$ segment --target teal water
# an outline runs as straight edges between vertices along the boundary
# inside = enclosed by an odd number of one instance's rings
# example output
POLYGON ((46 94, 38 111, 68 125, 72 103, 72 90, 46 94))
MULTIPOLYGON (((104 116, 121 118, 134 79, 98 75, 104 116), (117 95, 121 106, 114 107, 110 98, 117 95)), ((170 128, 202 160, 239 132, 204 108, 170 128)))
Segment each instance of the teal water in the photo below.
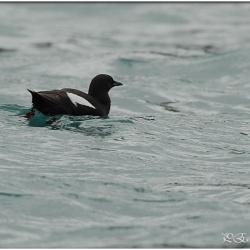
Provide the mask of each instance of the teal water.
POLYGON ((250 169, 250 114, 250 47, 249 16, 250 4, 146 3, 63 3, 0 3, 0 10, 0 129, 0 247, 250 247, 249 243, 224 242, 222 233, 245 233, 246 238, 250 241, 250 169), (68 87, 87 91, 90 80, 99 73, 108 73, 125 85, 111 90, 112 107, 108 118, 59 116, 57 124, 46 125, 47 118, 40 114, 30 120, 25 119, 20 116, 30 110, 31 97, 26 89, 41 90, 68 87))

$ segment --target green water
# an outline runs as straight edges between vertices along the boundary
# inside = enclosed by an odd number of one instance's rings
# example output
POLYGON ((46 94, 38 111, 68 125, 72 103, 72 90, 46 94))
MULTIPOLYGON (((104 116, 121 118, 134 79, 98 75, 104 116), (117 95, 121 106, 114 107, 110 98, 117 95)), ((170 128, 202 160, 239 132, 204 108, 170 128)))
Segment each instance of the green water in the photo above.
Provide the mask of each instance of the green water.
POLYGON ((222 233, 245 233, 245 241, 250 239, 250 186, 249 177, 250 153, 249 140, 250 89, 249 4, 140 3, 136 4, 128 3, 54 3, 0 3, 0 116, 0 247, 180 247, 249 247, 249 243, 239 243, 235 240, 224 242, 222 233), (61 116, 54 125, 45 124, 48 118, 40 114, 29 120, 20 116, 29 111, 31 106, 31 96, 26 89, 43 90, 69 87, 87 91, 89 82, 98 73, 108 73, 125 85, 110 92, 112 103, 109 118, 61 116))

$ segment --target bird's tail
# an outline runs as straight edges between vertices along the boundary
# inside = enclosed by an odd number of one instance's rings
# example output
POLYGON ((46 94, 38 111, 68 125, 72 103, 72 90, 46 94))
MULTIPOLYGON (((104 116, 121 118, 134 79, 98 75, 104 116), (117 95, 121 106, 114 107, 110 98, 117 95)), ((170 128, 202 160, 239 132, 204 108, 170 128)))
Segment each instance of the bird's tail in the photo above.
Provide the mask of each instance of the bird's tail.
MULTIPOLYGON (((28 118, 30 118, 34 116, 35 114, 34 106, 32 106, 31 111, 23 115, 21 115, 21 117, 28 118)), ((32 95, 32 100, 33 98, 33 94, 34 92, 28 89, 27 89, 32 95)), ((33 103, 33 100, 32 101, 33 103)))
POLYGON ((31 94, 32 95, 32 99, 33 107, 39 110, 44 104, 44 100, 42 96, 38 93, 34 91, 27 89, 31 94))

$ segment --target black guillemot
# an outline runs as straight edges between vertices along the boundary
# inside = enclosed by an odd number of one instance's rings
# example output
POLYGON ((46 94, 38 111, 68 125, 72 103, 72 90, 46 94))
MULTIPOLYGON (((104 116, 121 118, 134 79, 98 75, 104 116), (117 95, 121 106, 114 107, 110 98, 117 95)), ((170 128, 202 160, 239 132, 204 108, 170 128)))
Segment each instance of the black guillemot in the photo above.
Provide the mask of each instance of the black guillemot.
POLYGON ((33 106, 30 112, 24 115, 24 117, 29 118, 35 115, 35 109, 47 116, 65 115, 80 116, 86 115, 95 116, 107 116, 110 110, 111 102, 110 98, 108 94, 109 90, 113 87, 123 85, 123 84, 114 80, 111 76, 104 74, 99 74, 93 78, 89 86, 88 94, 83 92, 76 89, 66 88, 59 90, 41 91, 37 92, 27 89, 32 95, 32 102, 33 106))

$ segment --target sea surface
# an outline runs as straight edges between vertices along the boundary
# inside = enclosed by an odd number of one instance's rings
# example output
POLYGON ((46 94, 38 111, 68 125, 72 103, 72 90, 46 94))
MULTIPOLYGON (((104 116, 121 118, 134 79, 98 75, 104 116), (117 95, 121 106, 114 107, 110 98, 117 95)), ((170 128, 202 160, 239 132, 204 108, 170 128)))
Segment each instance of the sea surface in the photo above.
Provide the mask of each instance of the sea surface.
POLYGON ((0 3, 0 10, 0 247, 5 248, 55 248, 93 248, 137 247, 142 248, 220 247, 250 247, 250 32, 250 3, 0 3), (26 89, 47 90, 68 87, 87 91, 91 78, 100 73, 109 74, 125 85, 110 90, 112 107, 108 118, 62 116, 52 126, 45 123, 50 118, 38 113, 34 118, 27 119, 20 117, 31 109, 31 95, 26 89))

